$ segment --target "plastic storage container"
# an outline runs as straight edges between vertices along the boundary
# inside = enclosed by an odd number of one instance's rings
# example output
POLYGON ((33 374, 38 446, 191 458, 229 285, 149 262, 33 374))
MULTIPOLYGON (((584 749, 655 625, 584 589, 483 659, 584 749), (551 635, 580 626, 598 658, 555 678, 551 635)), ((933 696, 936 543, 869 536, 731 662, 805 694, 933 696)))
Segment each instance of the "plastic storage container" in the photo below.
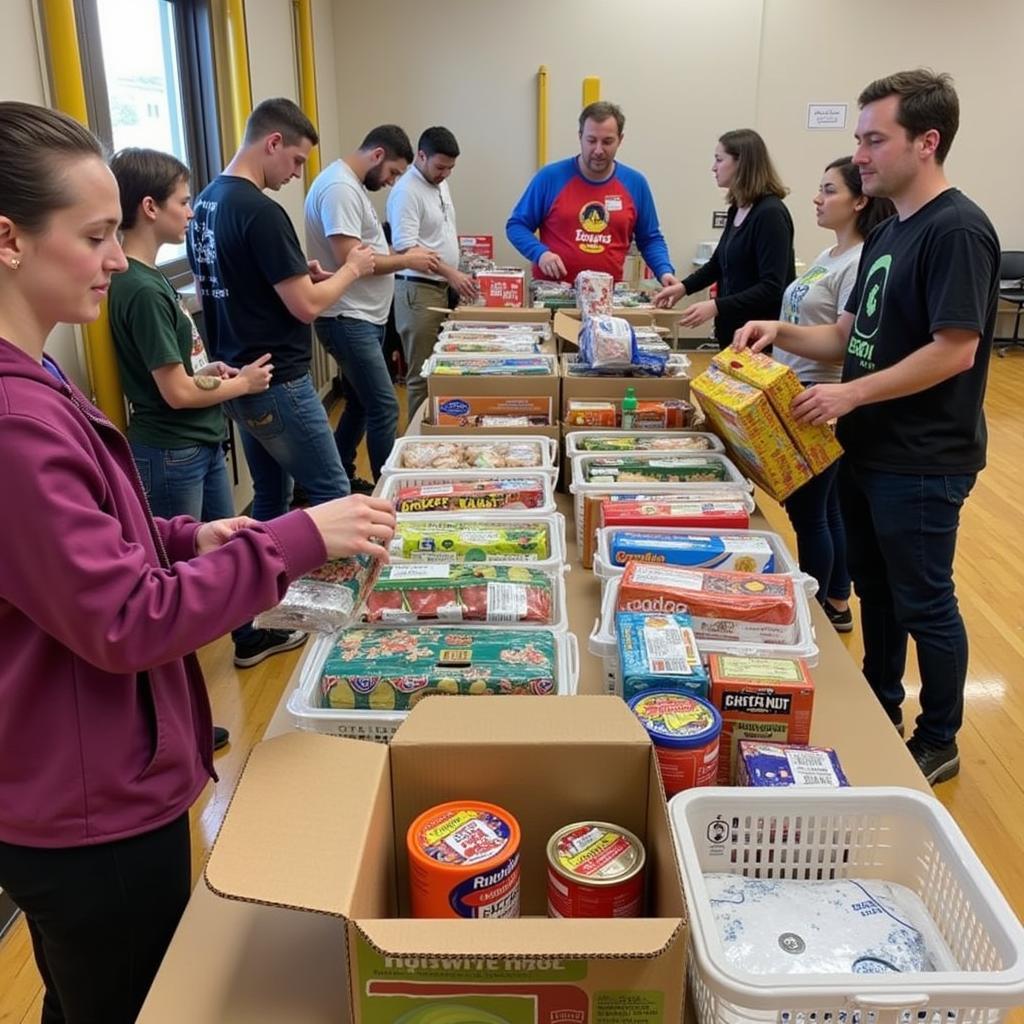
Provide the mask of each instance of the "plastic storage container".
POLYGON ((558 473, 558 444, 554 439, 541 436, 486 435, 460 435, 437 437, 421 435, 405 436, 397 438, 391 452, 381 469, 381 476, 387 476, 399 472, 453 472, 445 469, 417 469, 404 466, 403 461, 406 452, 412 447, 429 445, 438 446, 467 445, 482 448, 500 444, 512 444, 518 447, 527 446, 536 450, 536 465, 525 467, 465 467, 471 472, 499 472, 503 474, 517 473, 521 470, 542 470, 555 477, 558 473))
POLYGON ((424 363, 421 374, 425 378, 435 375, 456 381, 465 376, 489 376, 498 377, 511 376, 527 378, 540 378, 557 375, 557 358, 553 355, 533 353, 528 354, 518 353, 475 353, 471 354, 431 354, 424 363), (516 360, 527 359, 544 365, 544 372, 517 373, 510 369, 507 373, 496 372, 485 374, 436 374, 436 368, 439 360, 454 365, 482 361, 497 363, 506 360, 516 360))
POLYGON ((897 787, 760 789, 716 787, 678 794, 668 804, 680 864, 689 915, 691 952, 687 965, 694 1006, 700 1024, 739 1024, 745 1022, 788 1024, 950 1024, 999 1022, 1007 1009, 1024 1003, 1024 929, 946 809, 932 796, 897 787), (921 898, 961 970, 911 973, 754 975, 727 965, 704 883, 704 872, 727 872, 748 877, 816 880, 876 878, 908 886, 921 898))
MULTIPOLYGON (((702 658, 713 652, 727 653, 750 657, 803 658, 811 668, 817 664, 819 652, 811 619, 808 598, 802 587, 794 587, 798 633, 797 642, 791 645, 773 644, 760 645, 720 640, 696 639, 702 658)), ((622 694, 622 685, 615 622, 620 576, 604 581, 600 615, 589 638, 588 649, 592 654, 602 659, 607 693, 622 694)))
MULTIPOLYGON (((320 636, 307 649, 300 668, 298 685, 289 698, 287 706, 298 728, 315 732, 378 742, 388 742, 409 711, 343 710, 320 707, 315 699, 322 669, 335 641, 334 636, 320 636)), ((579 653, 575 633, 552 631, 556 649, 556 693, 563 696, 576 694, 579 670, 579 653)), ((433 699, 489 700, 495 702, 505 699, 514 700, 515 696, 503 697, 464 696, 460 697, 438 697, 433 699)), ((491 628, 484 626, 451 626, 461 633, 491 628)))
POLYGON ((395 472, 381 479, 380 497, 394 503, 399 490, 405 487, 414 486, 440 487, 451 483, 487 480, 527 480, 540 482, 542 492, 541 505, 530 509, 500 508, 493 509, 475 508, 456 511, 438 510, 401 514, 420 519, 445 519, 469 516, 477 518, 484 512, 491 512, 516 515, 520 518, 549 515, 556 512, 553 477, 547 470, 477 470, 479 471, 395 472))
MULTIPOLYGON (((565 449, 567 458, 571 459, 581 455, 616 454, 616 452, 603 452, 583 450, 580 446, 584 439, 597 438, 617 439, 632 438, 655 438, 667 440, 678 438, 682 444, 686 438, 702 438, 708 441, 710 446, 707 451, 723 453, 725 449, 724 444, 716 435, 697 431, 676 430, 574 430, 565 434, 565 449)), ((676 449, 668 447, 664 449, 646 449, 647 452, 665 454, 701 454, 701 450, 696 450, 683 447, 676 449)), ((623 451, 639 450, 627 448, 623 451)))

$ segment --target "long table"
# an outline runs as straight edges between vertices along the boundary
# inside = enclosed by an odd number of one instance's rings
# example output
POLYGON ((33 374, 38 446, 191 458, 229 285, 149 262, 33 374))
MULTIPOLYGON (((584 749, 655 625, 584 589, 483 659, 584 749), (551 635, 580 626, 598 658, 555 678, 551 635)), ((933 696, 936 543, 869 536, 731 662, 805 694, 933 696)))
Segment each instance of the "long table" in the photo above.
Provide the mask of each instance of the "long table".
MULTIPOLYGON (((144 1024, 335 1024, 348 1021, 347 978, 341 964, 345 930, 338 919, 302 912, 230 901, 215 896, 200 879, 196 887, 138 1021, 144 1024)), ((816 602, 812 602, 812 617, 821 657, 813 673, 816 687, 811 743, 835 747, 852 785, 902 785, 930 792, 921 774, 848 653, 816 602)), ((567 516, 570 571, 567 578, 569 625, 580 641, 580 693, 604 693, 603 670, 600 660, 589 654, 586 642, 599 611, 600 580, 579 565, 572 526, 572 502, 568 495, 558 495, 559 508, 567 516)), ((294 728, 285 703, 296 682, 291 679, 265 734, 269 738, 294 728)), ((769 529, 762 517, 755 516, 751 528, 769 529)))

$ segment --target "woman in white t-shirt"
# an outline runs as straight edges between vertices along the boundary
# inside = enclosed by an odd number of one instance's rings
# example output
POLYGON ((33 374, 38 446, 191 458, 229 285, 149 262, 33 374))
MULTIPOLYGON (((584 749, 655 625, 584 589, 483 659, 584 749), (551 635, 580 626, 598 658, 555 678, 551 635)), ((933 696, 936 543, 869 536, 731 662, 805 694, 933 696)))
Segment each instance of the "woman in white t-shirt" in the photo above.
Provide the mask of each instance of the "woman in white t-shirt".
MULTIPOLYGON (((789 285, 782 298, 781 321, 803 325, 834 323, 842 313, 855 282, 863 242, 872 229, 895 212, 890 200, 870 197, 863 193, 859 169, 848 156, 827 165, 814 201, 818 226, 835 231, 835 244, 823 251, 803 274, 789 285)), ((837 462, 791 495, 784 504, 796 534, 800 567, 819 581, 818 597, 830 621, 838 632, 851 632, 853 624, 849 604, 851 585, 846 563, 846 543, 836 484, 838 466, 837 462)), ((843 366, 819 362, 785 352, 776 342, 773 358, 792 367, 803 384, 839 382, 843 366)))

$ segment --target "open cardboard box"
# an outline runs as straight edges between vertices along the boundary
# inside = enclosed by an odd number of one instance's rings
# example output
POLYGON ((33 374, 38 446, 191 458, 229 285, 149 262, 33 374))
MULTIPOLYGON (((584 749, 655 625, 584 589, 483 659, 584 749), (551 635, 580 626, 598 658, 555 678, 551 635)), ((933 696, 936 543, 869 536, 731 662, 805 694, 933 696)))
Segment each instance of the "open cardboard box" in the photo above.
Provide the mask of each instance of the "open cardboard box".
POLYGON ((425 419, 420 424, 419 431, 422 435, 443 437, 450 436, 465 436, 468 432, 482 437, 493 436, 542 436, 560 442, 561 430, 559 425, 546 426, 490 427, 475 426, 467 427, 451 424, 435 424, 425 419))
POLYGON ((576 697, 518 697, 503 701, 500 717, 486 698, 432 699, 419 703, 388 746, 307 733, 293 733, 258 744, 245 767, 206 868, 207 886, 226 898, 334 916, 345 921, 346 942, 337 951, 339 968, 347 973, 354 1024, 385 1024, 445 1003, 481 1010, 512 1024, 589 1024, 596 1021, 679 1022, 682 1013, 687 932, 681 883, 653 749, 642 728, 620 698, 576 697), (413 818, 431 806, 461 797, 488 800, 510 811, 521 824, 522 918, 409 920, 405 833, 413 818), (569 920, 546 918, 546 842, 557 827, 586 819, 613 821, 633 831, 646 844, 648 917, 635 919, 569 920))
POLYGON ((544 308, 522 307, 492 307, 460 305, 453 309, 441 307, 431 307, 431 311, 446 313, 446 319, 459 321, 543 323, 548 324, 551 320, 551 311, 544 308))
MULTIPOLYGON (((495 415, 518 415, 523 414, 549 417, 548 426, 558 427, 561 381, 558 371, 557 359, 552 359, 555 373, 540 375, 471 375, 459 376, 430 374, 426 377, 427 387, 427 414, 433 423, 441 418, 437 415, 442 403, 451 405, 451 416, 488 414, 495 415), (469 409, 473 398, 488 399, 493 401, 474 404, 478 407, 469 409)), ((467 426, 475 428, 477 424, 457 421, 450 424, 465 430, 467 426)), ((439 425, 446 425, 442 419, 439 425)))

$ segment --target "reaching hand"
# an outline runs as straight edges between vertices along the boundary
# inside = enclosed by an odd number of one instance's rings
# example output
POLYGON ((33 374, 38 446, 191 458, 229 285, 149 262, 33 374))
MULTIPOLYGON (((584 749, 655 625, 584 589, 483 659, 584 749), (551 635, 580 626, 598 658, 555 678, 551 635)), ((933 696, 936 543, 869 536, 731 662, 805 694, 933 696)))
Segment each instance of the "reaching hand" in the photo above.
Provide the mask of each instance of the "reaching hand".
POLYGON ((689 328, 695 328, 713 319, 717 313, 717 306, 714 300, 706 300, 693 304, 685 309, 679 321, 680 325, 689 328))
POLYGON ((565 280, 568 276, 566 267, 561 258, 556 254, 550 250, 541 255, 538 261, 538 266, 543 274, 550 278, 558 280, 565 280))
POLYGON ((654 294, 653 303, 657 308, 670 308, 676 304, 686 293, 684 285, 680 282, 675 282, 664 287, 654 294))
POLYGON ((764 348, 774 344, 778 333, 778 323, 774 321, 748 321, 744 326, 736 331, 731 346, 738 351, 747 349, 755 353, 761 352, 764 348))
POLYGON ((304 509, 320 532, 329 558, 366 554, 387 560, 387 543, 394 535, 396 519, 394 507, 383 499, 357 494, 304 509))
POLYGON ((197 554, 202 555, 210 552, 222 546, 238 531, 249 527, 259 525, 258 521, 247 516, 238 516, 203 523, 197 531, 195 541, 197 554))
POLYGON ((270 353, 266 353, 253 362, 242 367, 236 375, 247 383, 247 394, 261 393, 270 387, 274 367, 269 361, 272 357, 270 353))

